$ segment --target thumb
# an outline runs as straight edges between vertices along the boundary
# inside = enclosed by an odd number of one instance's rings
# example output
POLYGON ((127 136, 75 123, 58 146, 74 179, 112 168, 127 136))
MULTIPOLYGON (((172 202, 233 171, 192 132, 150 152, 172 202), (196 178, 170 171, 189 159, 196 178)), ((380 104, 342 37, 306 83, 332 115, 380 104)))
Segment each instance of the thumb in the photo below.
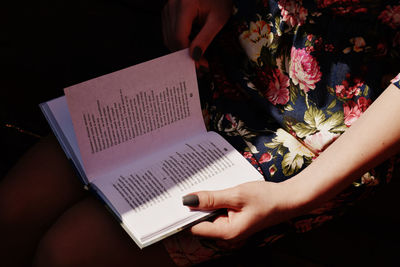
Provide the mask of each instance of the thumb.
POLYGON ((187 195, 183 197, 183 205, 189 206, 191 209, 198 210, 213 210, 217 209, 226 208, 237 209, 239 205, 235 202, 233 190, 235 190, 233 187, 228 189, 215 191, 203 191, 197 192, 187 195))
POLYGON ((218 18, 214 15, 210 14, 207 18, 204 25, 196 36, 193 40, 190 45, 190 54, 195 61, 199 61, 201 57, 204 53, 214 38, 222 28, 226 22, 218 18))

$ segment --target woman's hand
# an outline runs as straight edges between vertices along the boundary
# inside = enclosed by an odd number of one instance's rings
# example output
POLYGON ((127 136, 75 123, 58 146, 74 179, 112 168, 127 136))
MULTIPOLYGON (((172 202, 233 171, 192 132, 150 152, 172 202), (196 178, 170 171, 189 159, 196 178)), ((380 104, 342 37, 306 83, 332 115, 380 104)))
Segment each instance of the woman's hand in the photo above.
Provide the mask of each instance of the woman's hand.
POLYGON ((194 60, 199 61, 207 48, 216 35, 226 23, 230 16, 232 11, 232 0, 169 0, 163 9, 162 18, 162 27, 165 45, 172 51, 190 47, 190 54, 194 60), (189 39, 194 24, 200 27, 199 31, 192 41, 191 43, 189 39))
POLYGON ((355 123, 322 153, 307 167, 295 176, 281 183, 259 182, 246 183, 229 189, 218 191, 205 191, 194 193, 198 197, 198 201, 193 197, 189 197, 195 205, 191 205, 194 209, 209 210, 227 208, 227 215, 218 217, 212 222, 202 222, 192 227, 193 234, 209 237, 235 241, 243 239, 262 229, 305 213, 316 208, 342 191, 354 181, 375 166, 392 156, 400 153, 400 100, 400 90, 393 83, 384 91, 355 123))
POLYGON ((279 223, 288 219, 296 215, 297 209, 300 203, 294 201, 296 194, 292 194, 286 183, 276 183, 261 181, 245 183, 235 187, 224 190, 216 191, 202 191, 194 193, 184 197, 184 204, 188 205, 193 210, 212 210, 226 208, 228 213, 219 216, 212 222, 207 221, 201 222, 191 228, 192 234, 212 238, 218 238, 236 243, 265 228, 279 223))

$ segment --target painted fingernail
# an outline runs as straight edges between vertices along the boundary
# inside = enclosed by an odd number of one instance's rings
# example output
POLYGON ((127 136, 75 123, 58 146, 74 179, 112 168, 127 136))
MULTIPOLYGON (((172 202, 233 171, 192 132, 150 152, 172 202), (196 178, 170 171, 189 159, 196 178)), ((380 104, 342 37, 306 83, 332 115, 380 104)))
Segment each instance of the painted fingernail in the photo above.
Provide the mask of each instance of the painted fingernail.
POLYGON ((199 199, 197 195, 187 195, 183 197, 182 196, 182 201, 183 205, 187 206, 196 207, 199 205, 199 199))
POLYGON ((198 69, 200 71, 198 72, 205 73, 209 72, 209 69, 207 67, 200 65, 198 69))
POLYGON ((193 50, 192 57, 195 61, 199 61, 201 56, 202 56, 202 49, 200 47, 196 46, 193 50))

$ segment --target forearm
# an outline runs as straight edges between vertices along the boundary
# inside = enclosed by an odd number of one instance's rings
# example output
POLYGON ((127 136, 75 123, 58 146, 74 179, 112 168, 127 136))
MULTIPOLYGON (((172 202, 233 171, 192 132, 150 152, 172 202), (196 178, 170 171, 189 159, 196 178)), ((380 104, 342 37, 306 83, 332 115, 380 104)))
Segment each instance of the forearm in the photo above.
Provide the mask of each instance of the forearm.
POLYGON ((311 210, 334 196, 370 169, 400 151, 400 89, 391 84, 382 94, 352 126, 339 138, 320 155, 317 159, 298 175, 290 179, 285 182, 293 199, 293 204, 299 213, 311 210))

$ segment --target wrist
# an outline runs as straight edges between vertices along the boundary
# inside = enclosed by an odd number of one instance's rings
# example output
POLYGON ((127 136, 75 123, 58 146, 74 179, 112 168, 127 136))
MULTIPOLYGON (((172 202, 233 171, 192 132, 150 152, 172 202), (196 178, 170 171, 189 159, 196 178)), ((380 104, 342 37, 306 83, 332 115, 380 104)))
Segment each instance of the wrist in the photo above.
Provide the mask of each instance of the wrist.
POLYGON ((302 181, 292 180, 297 177, 294 177, 283 182, 278 183, 268 182, 264 182, 263 186, 259 186, 260 194, 262 197, 263 208, 260 209, 262 217, 265 217, 264 223, 266 224, 262 227, 268 227, 304 214, 312 209, 310 205, 312 197, 309 193, 304 191, 303 185, 297 184, 302 181))
POLYGON ((303 215, 311 211, 317 207, 324 201, 320 198, 315 186, 311 185, 309 180, 305 176, 303 172, 301 172, 294 177, 285 181, 281 183, 282 187, 283 195, 285 199, 283 207, 281 207, 288 215, 289 219, 298 216, 303 215))

